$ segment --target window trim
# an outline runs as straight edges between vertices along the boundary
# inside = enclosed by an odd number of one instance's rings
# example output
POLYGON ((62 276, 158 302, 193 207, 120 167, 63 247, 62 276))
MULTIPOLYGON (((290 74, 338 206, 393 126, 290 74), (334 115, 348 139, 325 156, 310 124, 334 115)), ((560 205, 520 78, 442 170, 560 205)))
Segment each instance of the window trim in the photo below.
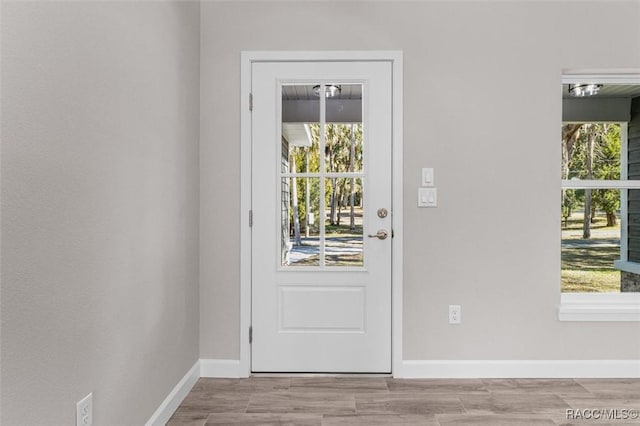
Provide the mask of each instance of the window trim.
MULTIPOLYGON (((558 308, 558 321, 589 322, 640 322, 640 293, 561 293, 558 308)), ((571 84, 587 81, 605 84, 640 84, 640 69, 627 69, 623 70, 597 71, 593 70, 564 70, 562 78, 562 84, 571 84)), ((621 167, 621 181, 575 180, 562 180, 562 188, 604 188, 635 189, 640 188, 640 181, 627 181, 627 168, 621 167)), ((623 271, 640 273, 640 263, 627 261, 626 238, 626 206, 624 202, 626 198, 626 191, 621 191, 621 258, 614 263, 615 267, 623 271)), ((628 134, 627 123, 621 127, 621 164, 626 164, 626 146, 628 134)))
POLYGON ((561 293, 561 302, 558 307, 559 321, 598 322, 640 322, 640 293, 561 293))

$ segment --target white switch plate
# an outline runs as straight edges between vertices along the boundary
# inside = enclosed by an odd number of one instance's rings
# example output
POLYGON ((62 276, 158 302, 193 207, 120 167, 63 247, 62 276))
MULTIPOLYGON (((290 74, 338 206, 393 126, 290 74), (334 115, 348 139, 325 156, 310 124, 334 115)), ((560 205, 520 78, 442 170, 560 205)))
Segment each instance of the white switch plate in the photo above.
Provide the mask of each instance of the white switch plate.
POLYGON ((429 187, 435 186, 434 185, 434 169, 432 168, 422 168, 422 186, 429 187))
POLYGON ((437 188, 418 188, 418 207, 437 207, 437 188))

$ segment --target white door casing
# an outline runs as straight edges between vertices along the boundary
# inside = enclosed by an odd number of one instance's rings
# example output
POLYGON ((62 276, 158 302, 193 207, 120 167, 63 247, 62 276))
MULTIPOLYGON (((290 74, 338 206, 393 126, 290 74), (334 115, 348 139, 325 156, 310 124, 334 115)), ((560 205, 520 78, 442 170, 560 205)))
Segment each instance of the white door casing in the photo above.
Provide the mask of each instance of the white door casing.
MULTIPOLYGON (((252 68, 253 111, 252 116, 252 208, 253 216, 252 239, 252 372, 362 372, 391 373, 391 236, 392 216, 380 217, 375 212, 380 208, 392 210, 391 170, 392 162, 392 75, 390 62, 287 62, 255 63, 252 68), (283 196, 283 185, 288 188, 292 179, 288 169, 283 173, 281 162, 289 153, 281 154, 283 109, 281 100, 284 87, 310 87, 338 82, 344 87, 360 87, 362 92, 363 168, 359 173, 345 174, 340 176, 357 176, 363 184, 363 245, 364 259, 362 266, 337 266, 329 261, 331 240, 318 237, 318 263, 314 266, 292 266, 283 262, 282 246, 288 244, 288 227, 283 225, 282 198, 288 197, 288 189, 283 196), (384 239, 366 236, 385 229, 389 237, 384 239), (284 226, 287 244, 281 242, 284 226)), ((315 173, 298 174, 308 181, 316 179, 324 191, 330 169, 321 166, 315 173)), ((329 121, 328 99, 319 96, 318 122, 329 121)), ((322 146, 320 164, 325 164, 322 146)), ((320 226, 320 234, 324 235, 324 226, 320 226)), ((322 134, 319 144, 325 143, 322 134)))
MULTIPOLYGON (((265 62, 335 62, 378 61, 390 63, 392 68, 392 94, 393 98, 392 117, 392 162, 393 166, 391 183, 393 189, 392 198, 393 230, 395 235, 391 242, 393 254, 392 259, 392 372, 394 376, 401 377, 405 374, 403 355, 403 270, 402 266, 403 250, 403 113, 402 109, 403 77, 403 55, 401 51, 243 51, 241 57, 241 174, 241 213, 240 250, 240 299, 239 360, 221 360, 225 366, 223 377, 250 377, 252 358, 250 339, 250 328, 252 321, 252 229, 249 225, 250 221, 253 197, 252 186, 252 164, 255 160, 252 156, 252 117, 250 95, 252 91, 252 68, 254 64, 265 62)), ((220 373, 208 373, 216 376, 220 373)))

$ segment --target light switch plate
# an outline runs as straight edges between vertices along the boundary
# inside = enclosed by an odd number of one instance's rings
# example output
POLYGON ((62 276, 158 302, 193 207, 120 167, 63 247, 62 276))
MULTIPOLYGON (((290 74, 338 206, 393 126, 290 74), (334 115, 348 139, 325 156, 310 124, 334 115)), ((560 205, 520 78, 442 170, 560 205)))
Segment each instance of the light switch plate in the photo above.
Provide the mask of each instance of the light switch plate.
POLYGON ((418 207, 437 207, 437 188, 418 188, 418 207))
POLYGON ((432 168, 422 168, 422 186, 426 187, 430 187, 434 186, 434 169, 432 168))

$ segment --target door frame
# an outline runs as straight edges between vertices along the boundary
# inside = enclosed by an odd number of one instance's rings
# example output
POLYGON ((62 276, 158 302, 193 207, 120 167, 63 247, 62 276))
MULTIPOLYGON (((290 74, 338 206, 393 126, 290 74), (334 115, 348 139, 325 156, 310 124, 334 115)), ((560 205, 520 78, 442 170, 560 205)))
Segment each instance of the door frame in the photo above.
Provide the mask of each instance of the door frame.
POLYGON ((251 241, 250 212, 252 204, 252 139, 250 101, 252 76, 252 63, 257 62, 342 62, 381 61, 390 62, 392 66, 392 227, 393 234, 392 243, 391 301, 392 319, 392 375, 401 376, 403 356, 402 352, 403 308, 403 135, 403 51, 242 51, 241 56, 241 205, 240 258, 240 347, 239 377, 247 377, 251 376, 251 347, 249 341, 249 328, 251 324, 251 241))

